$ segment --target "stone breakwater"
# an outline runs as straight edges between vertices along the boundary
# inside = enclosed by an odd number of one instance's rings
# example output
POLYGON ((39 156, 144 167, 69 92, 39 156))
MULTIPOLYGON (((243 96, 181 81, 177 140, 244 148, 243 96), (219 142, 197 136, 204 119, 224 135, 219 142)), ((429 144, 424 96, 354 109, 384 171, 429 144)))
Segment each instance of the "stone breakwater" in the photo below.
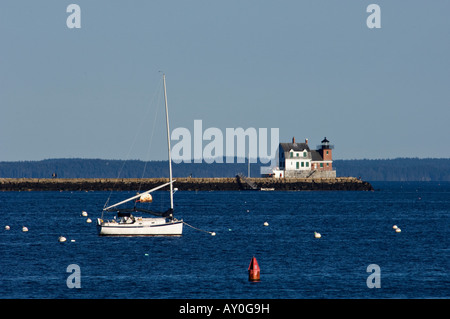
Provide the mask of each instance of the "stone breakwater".
MULTIPOLYGON (((261 190, 304 191, 372 191, 373 188, 370 183, 351 177, 325 178, 316 179, 306 178, 287 178, 283 179, 261 178, 243 178, 238 176, 235 178, 175 178, 174 186, 180 190, 185 191, 214 191, 261 190)), ((20 178, 22 179, 0 178, 0 191, 112 191, 147 190, 168 182, 168 178, 155 178, 135 179, 131 178, 123 179, 102 179, 96 178, 86 179, 82 178, 72 179, 64 179, 60 178, 50 179, 20 178)))

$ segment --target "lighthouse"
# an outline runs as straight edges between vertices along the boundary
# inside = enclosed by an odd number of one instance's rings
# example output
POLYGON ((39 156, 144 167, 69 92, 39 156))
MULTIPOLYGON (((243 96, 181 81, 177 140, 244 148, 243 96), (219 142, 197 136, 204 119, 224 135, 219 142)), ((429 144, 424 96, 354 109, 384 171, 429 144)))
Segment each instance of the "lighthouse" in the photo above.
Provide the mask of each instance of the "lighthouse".
POLYGON ((336 172, 333 168, 332 150, 334 149, 334 145, 331 145, 329 140, 325 137, 315 149, 310 148, 311 143, 309 143, 307 137, 304 142, 299 142, 293 136, 292 143, 279 143, 278 152, 278 167, 271 167, 266 171, 261 170, 263 177, 286 178, 336 178, 336 172))
POLYGON ((321 142, 321 144, 318 149, 318 151, 322 158, 322 163, 320 163, 320 170, 332 170, 332 149, 335 147, 329 143, 331 142, 325 137, 321 142))

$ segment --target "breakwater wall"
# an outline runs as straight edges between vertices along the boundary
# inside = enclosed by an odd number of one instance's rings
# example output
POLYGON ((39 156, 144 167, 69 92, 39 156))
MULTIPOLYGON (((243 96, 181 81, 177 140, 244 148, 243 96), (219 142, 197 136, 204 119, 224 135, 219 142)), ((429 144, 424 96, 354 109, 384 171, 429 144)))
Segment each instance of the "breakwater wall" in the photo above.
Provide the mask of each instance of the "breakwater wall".
MULTIPOLYGON (((319 191, 323 190, 332 191, 369 191, 373 190, 371 184, 353 177, 323 178, 318 179, 310 178, 287 178, 283 179, 263 178, 248 178, 237 176, 234 178, 175 178, 174 187, 184 191, 207 191, 250 190, 272 190, 295 191, 319 191)), ((0 191, 112 191, 147 190, 168 182, 168 178, 155 178, 135 179, 131 178, 123 179, 98 179, 94 178, 86 179, 81 178, 73 179, 63 179, 59 178, 49 179, 21 178, 19 179, 7 178, 0 178, 0 191)))

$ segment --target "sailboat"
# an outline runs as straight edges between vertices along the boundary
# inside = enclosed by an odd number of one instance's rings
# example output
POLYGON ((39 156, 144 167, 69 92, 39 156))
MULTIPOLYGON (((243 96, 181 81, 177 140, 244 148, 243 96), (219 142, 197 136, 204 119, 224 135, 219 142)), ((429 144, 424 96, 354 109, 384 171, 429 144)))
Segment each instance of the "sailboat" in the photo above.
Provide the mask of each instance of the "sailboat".
POLYGON ((137 195, 110 206, 104 208, 101 217, 97 219, 97 224, 99 235, 104 236, 178 236, 182 235, 183 227, 183 220, 176 219, 173 215, 173 196, 174 192, 173 187, 172 168, 170 140, 169 117, 168 112, 165 75, 163 73, 163 80, 166 120, 168 147, 169 177, 169 182, 161 185, 137 195), (136 202, 147 202, 152 200, 150 193, 170 185, 170 208, 163 212, 157 212, 137 207, 136 202), (113 219, 107 220, 103 217, 105 212, 115 212, 116 214, 113 219), (131 201, 135 203, 133 208, 117 208, 121 205, 131 201), (154 217, 143 217, 137 215, 142 213, 156 216, 154 217))

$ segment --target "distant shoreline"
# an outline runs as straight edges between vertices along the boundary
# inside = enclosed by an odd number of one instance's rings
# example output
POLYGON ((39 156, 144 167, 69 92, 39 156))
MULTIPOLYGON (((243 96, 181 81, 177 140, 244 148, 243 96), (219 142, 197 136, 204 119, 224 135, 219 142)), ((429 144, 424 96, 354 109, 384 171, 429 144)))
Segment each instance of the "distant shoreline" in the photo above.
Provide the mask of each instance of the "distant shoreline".
MULTIPOLYGON (((280 179, 268 178, 177 178, 175 177, 174 187, 182 191, 225 191, 258 190, 307 191, 370 191, 374 190, 371 184, 353 177, 341 177, 329 179, 293 178, 280 179)), ((140 189, 145 190, 155 187, 168 182, 168 178, 142 178, 144 179, 130 178, 117 179, 109 178, 45 178, 0 178, 0 191, 127 191, 140 189)))
MULTIPOLYGON (((0 178, 50 178, 54 176, 60 178, 150 178, 168 177, 168 161, 117 160, 89 159, 74 159, 51 159, 39 161, 11 162, 0 162, 0 178)), ((427 159, 409 158, 397 158, 395 159, 353 160, 334 160, 333 165, 337 177, 343 177, 350 176, 359 177, 363 180, 372 181, 450 181, 450 158, 431 158, 427 159)), ((223 158, 223 163, 183 163, 173 164, 173 176, 203 178, 225 177, 233 178, 240 173, 248 176, 248 161, 242 162, 236 157, 233 162, 229 163, 223 158)), ((250 177, 261 177, 261 167, 269 166, 259 161, 250 165, 250 177)))

